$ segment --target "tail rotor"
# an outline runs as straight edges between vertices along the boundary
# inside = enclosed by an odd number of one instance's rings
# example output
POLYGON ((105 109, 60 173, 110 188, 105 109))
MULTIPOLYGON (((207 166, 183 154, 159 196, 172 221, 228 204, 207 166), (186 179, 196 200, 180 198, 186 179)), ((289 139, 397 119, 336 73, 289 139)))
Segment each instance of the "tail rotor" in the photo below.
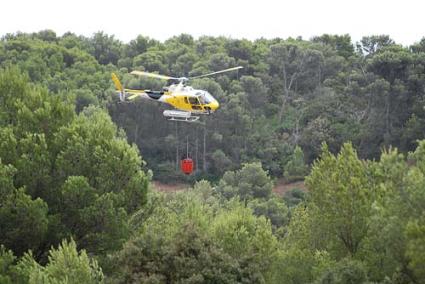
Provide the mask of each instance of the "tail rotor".
POLYGON ((116 88, 119 93, 119 97, 121 102, 125 101, 125 91, 119 79, 115 73, 112 73, 111 76, 113 81, 116 88))

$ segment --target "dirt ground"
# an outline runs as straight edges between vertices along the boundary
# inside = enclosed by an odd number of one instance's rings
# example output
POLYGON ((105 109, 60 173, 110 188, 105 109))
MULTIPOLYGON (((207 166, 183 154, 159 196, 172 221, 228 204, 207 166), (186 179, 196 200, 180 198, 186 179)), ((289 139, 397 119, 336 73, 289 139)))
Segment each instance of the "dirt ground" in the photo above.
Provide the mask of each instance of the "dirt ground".
POLYGON ((304 181, 299 181, 291 183, 287 183, 282 179, 278 179, 272 191, 278 195, 283 196, 286 192, 291 191, 291 190, 296 188, 300 189, 304 191, 307 191, 304 181))
MULTIPOLYGON (((305 185, 303 181, 301 181, 290 183, 285 183, 284 179, 280 179, 276 181, 276 184, 273 190, 273 192, 281 196, 282 196, 287 192, 295 188, 301 189, 301 190, 305 191, 306 189, 305 185)), ((162 192, 175 192, 183 190, 192 187, 188 184, 181 183, 173 184, 165 184, 158 181, 153 181, 154 188, 159 191, 162 192)))
POLYGON ((175 192, 183 190, 188 188, 191 187, 189 184, 178 183, 176 184, 165 184, 158 181, 153 181, 154 189, 155 189, 161 192, 167 192, 167 193, 171 192, 175 192))

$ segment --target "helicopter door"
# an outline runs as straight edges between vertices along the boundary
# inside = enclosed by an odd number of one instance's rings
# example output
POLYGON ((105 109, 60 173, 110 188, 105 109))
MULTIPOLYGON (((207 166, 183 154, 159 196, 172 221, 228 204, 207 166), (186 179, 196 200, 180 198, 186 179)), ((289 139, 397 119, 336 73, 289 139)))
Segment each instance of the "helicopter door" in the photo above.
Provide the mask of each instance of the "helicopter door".
POLYGON ((202 107, 200 103, 198 98, 196 97, 189 97, 188 99, 190 104, 191 104, 192 109, 195 110, 202 110, 202 107))

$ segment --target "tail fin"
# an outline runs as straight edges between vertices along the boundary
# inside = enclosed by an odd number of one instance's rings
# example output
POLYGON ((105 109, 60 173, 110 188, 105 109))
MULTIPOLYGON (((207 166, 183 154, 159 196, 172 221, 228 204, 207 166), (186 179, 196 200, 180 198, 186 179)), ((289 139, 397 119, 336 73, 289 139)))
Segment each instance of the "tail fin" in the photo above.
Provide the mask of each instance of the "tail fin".
POLYGON ((118 91, 119 91, 120 100, 123 101, 124 101, 125 97, 125 94, 124 89, 120 81, 115 73, 112 73, 111 76, 117 90, 118 91))

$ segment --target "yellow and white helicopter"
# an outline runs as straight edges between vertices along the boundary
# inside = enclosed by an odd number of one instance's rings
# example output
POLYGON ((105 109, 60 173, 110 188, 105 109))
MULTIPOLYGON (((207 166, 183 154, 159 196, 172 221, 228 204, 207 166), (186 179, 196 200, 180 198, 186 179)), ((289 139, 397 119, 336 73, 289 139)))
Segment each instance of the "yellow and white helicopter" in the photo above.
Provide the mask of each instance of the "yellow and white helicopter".
POLYGON ((112 79, 119 95, 121 101, 131 101, 139 98, 152 100, 162 102, 173 106, 176 110, 166 110, 162 113, 168 120, 192 122, 199 119, 199 114, 210 114, 219 108, 219 103, 211 94, 204 90, 195 89, 190 86, 186 86, 186 82, 190 80, 236 70, 244 68, 241 66, 231 68, 193 77, 174 77, 140 71, 132 71, 131 74, 141 76, 166 80, 172 80, 179 83, 172 84, 161 91, 125 89, 122 85, 116 74, 112 73, 112 79))

